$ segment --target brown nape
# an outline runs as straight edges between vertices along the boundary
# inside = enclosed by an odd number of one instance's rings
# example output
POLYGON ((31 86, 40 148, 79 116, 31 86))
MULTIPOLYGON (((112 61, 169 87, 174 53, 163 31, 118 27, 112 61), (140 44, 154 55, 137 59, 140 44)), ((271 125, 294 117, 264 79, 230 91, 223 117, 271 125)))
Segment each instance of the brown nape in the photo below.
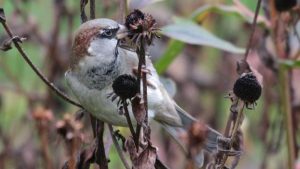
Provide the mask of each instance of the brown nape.
POLYGON ((72 69, 74 65, 78 63, 80 59, 88 54, 87 50, 91 41, 96 34, 98 34, 101 27, 93 26, 95 27, 87 28, 78 30, 77 34, 74 39, 72 49, 72 54, 71 67, 72 69))

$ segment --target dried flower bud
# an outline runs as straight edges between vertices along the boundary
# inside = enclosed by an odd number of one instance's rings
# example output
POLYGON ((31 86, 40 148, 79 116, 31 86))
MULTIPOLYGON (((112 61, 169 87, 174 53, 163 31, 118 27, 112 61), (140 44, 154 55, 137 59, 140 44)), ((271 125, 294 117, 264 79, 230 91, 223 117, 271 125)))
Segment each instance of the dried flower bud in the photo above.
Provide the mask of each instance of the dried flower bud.
POLYGON ((248 103, 253 103, 257 100, 258 100, 261 95, 262 89, 262 88, 257 79, 255 75, 251 72, 247 73, 245 73, 240 76, 241 77, 237 79, 234 85, 233 91, 236 96, 238 97, 242 100, 248 103))
POLYGON ((135 9, 134 11, 129 14, 126 18, 125 26, 126 26, 129 31, 129 35, 128 37, 135 43, 139 43, 140 40, 144 39, 148 46, 149 45, 152 43, 154 37, 158 37, 157 32, 159 29, 156 28, 156 22, 151 15, 142 13, 140 10, 135 9))
POLYGON ((139 89, 138 82, 136 78, 130 75, 124 74, 125 75, 121 75, 115 79, 112 85, 112 87, 114 91, 114 93, 122 99, 129 99, 133 97, 138 93, 139 89))
POLYGON ((125 26, 132 32, 137 33, 142 33, 143 31, 143 21, 145 17, 144 13, 143 13, 139 10, 135 9, 134 11, 129 14, 126 18, 125 26))
POLYGON ((278 10, 280 12, 287 11, 291 9, 297 4, 297 0, 275 0, 275 6, 276 10, 278 10))
POLYGON ((189 144, 192 148, 201 147, 204 143, 207 137, 207 128, 205 124, 201 122, 196 122, 192 124, 188 132, 188 140, 189 144))

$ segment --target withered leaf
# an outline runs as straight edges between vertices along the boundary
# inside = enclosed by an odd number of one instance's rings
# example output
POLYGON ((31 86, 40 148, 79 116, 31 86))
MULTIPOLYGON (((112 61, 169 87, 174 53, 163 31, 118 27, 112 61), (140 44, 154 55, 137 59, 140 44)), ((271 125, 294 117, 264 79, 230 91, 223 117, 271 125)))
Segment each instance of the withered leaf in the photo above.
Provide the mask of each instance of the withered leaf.
POLYGON ((146 113, 144 105, 141 101, 141 97, 137 96, 132 100, 132 108, 134 116, 138 124, 142 124, 143 120, 144 121, 146 113))
POLYGON ((145 149, 140 152, 137 152, 134 141, 132 137, 131 137, 127 139, 125 144, 126 148, 129 153, 131 161, 132 161, 133 169, 155 169, 155 164, 157 157, 157 149, 151 145, 148 145, 145 149))
POLYGON ((242 73, 247 73, 252 71, 247 61, 245 60, 241 60, 237 62, 237 69, 236 70, 239 75, 244 74, 242 73))
POLYGON ((155 163, 157 156, 157 152, 156 148, 150 145, 147 148, 140 153, 137 159, 133 160, 133 169, 155 169, 155 163))
POLYGON ((94 158, 96 149, 95 145, 92 145, 81 151, 77 162, 76 163, 76 168, 81 169, 87 169, 89 168, 91 163, 92 163, 93 160, 94 162, 95 156, 94 158))

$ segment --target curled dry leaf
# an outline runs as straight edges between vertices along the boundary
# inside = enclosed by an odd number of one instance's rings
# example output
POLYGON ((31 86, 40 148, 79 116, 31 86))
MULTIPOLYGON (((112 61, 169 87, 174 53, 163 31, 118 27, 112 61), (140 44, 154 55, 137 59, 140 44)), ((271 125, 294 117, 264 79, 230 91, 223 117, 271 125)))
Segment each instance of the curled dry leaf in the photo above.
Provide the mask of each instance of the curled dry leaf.
POLYGON ((236 70, 239 75, 242 75, 244 73, 252 72, 252 71, 247 61, 243 59, 237 62, 237 68, 236 70))
POLYGON ((76 163, 77 168, 82 169, 89 169, 91 163, 94 161, 95 157, 95 153, 96 149, 95 145, 91 145, 93 146, 90 146, 81 151, 79 157, 78 156, 78 161, 76 163))
POLYGON ((132 108, 134 116, 138 124, 142 124, 143 120, 144 121, 146 113, 144 105, 140 96, 136 96, 132 101, 132 108))
POLYGON ((132 138, 128 138, 130 139, 127 139, 125 145, 129 153, 132 163, 133 167, 131 168, 136 169, 155 169, 155 164, 157 157, 157 149, 151 145, 149 143, 147 147, 140 152, 137 152, 136 149, 134 141, 132 138))

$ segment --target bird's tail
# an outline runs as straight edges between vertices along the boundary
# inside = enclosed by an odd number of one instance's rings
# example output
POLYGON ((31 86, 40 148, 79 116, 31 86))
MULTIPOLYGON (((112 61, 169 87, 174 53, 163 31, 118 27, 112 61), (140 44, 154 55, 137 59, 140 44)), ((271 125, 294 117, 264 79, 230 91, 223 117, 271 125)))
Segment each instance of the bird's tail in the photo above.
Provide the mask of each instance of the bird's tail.
MULTIPOLYGON (((207 131, 206 140, 203 147, 206 151, 210 153, 214 153, 217 152, 218 148, 218 140, 221 138, 223 138, 223 135, 217 131, 207 125, 206 124, 207 131)), ((185 111, 183 109, 176 105, 176 109, 182 121, 183 126, 184 130, 188 130, 191 126, 194 123, 198 121, 193 117, 190 115, 185 111)))
MULTIPOLYGON (((183 126, 181 127, 174 127, 166 125, 163 125, 165 130, 169 133, 180 146, 187 152, 185 144, 181 141, 180 136, 182 136, 182 133, 188 131, 193 123, 197 122, 198 121, 178 106, 176 104, 176 109, 182 121, 183 126)), ((209 153, 216 153, 218 150, 218 139, 223 138, 222 134, 208 126, 206 126, 207 132, 207 133, 203 147, 203 150, 204 150, 209 153)), ((203 165, 204 159, 203 151, 201 151, 194 157, 194 161, 196 162, 197 166, 201 167, 203 165)))

